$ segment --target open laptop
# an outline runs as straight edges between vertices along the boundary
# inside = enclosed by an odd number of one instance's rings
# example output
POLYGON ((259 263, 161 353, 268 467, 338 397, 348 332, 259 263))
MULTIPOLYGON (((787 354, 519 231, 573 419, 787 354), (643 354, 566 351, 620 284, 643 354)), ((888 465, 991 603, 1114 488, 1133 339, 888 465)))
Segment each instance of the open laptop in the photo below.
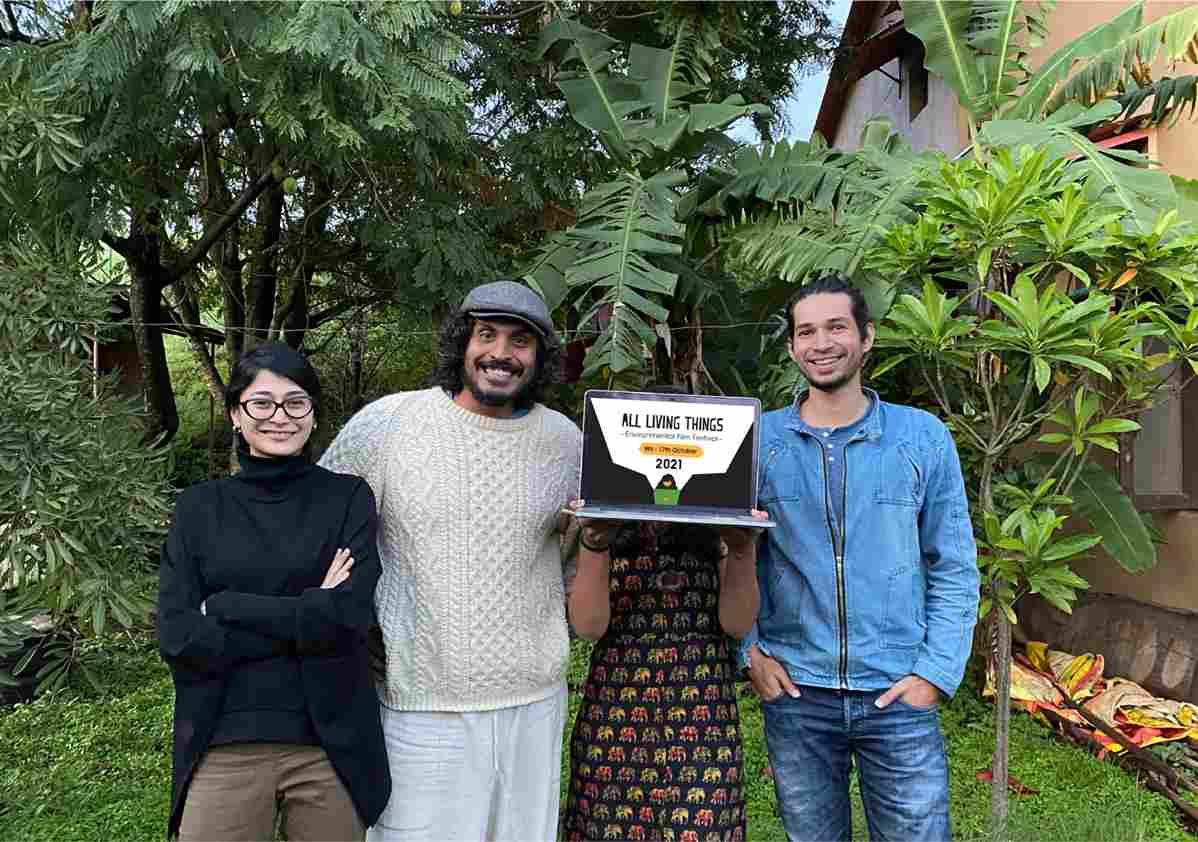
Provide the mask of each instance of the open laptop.
POLYGON ((757 503, 758 453, 760 402, 753 398, 590 390, 584 396, 582 465, 579 496, 585 505, 575 512, 580 518, 669 521, 771 528, 773 520, 754 520, 750 513, 757 503))

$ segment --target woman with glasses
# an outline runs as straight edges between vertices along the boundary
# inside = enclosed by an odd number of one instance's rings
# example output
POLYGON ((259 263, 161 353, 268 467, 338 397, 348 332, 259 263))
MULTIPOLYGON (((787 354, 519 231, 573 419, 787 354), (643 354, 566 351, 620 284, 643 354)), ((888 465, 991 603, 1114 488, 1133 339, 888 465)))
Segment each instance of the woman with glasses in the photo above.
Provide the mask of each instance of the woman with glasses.
POLYGON ((375 545, 376 513, 374 495, 363 479, 331 472, 311 463, 306 451, 319 414, 320 386, 316 373, 303 355, 283 344, 266 344, 247 353, 233 367, 226 392, 226 411, 233 425, 241 470, 237 475, 187 488, 180 496, 161 560, 158 631, 161 653, 172 669, 175 686, 173 792, 168 834, 184 840, 254 840, 274 838, 277 822, 289 840, 359 840, 389 800, 390 780, 366 640, 374 618, 373 594, 381 570, 375 545))

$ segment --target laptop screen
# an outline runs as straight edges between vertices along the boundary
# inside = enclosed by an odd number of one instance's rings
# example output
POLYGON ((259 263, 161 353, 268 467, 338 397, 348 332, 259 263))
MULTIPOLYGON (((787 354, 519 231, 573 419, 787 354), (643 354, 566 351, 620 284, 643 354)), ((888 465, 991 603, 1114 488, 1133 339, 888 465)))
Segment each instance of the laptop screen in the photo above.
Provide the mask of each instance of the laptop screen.
POLYGON ((756 506, 760 403, 752 398, 607 391, 591 390, 584 397, 583 446, 580 496, 591 506, 616 506, 691 507, 744 513, 756 506))

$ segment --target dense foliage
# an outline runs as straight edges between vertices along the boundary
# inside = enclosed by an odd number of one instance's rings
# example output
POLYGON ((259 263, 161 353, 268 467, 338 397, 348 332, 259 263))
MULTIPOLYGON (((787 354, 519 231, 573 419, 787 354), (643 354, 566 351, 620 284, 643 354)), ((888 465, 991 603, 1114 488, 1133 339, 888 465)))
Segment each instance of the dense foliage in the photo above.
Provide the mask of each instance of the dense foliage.
POLYGON ((30 639, 38 642, 14 665, 20 673, 36 662, 38 683, 46 690, 62 685, 71 666, 82 665, 85 674, 97 679, 80 652, 80 642, 112 625, 134 627, 145 623, 152 608, 153 555, 164 531, 168 511, 161 456, 145 447, 142 417, 135 404, 113 393, 111 379, 96 379, 88 363, 91 345, 85 325, 105 318, 110 292, 84 254, 60 243, 39 242, 26 231, 21 243, 0 248, 0 390, 0 554, 0 655, 19 653, 30 639), (41 637, 30 619, 45 614, 53 633, 41 637))
MULTIPOLYGON (((975 525, 985 577, 982 609, 988 612, 999 699, 1007 697, 1013 605, 1022 594, 1035 591, 1066 611, 1082 582, 1067 563, 1097 543, 1098 537, 1057 535, 1068 514, 1081 515, 1104 540, 1104 548, 1125 568, 1138 571, 1156 563, 1152 536, 1115 478, 1096 463, 1095 452, 1117 450, 1175 365, 1198 370, 1194 349, 1195 257, 1193 184, 1151 167, 1142 153, 1098 148, 1089 135, 1153 97, 1145 122, 1175 120, 1194 105, 1194 77, 1153 81, 1149 66, 1155 60, 1175 62, 1198 57, 1198 13, 1184 7, 1146 24, 1143 3, 1134 3, 1032 67, 1027 56, 1051 29, 1054 3, 924 1, 903 3, 904 26, 924 44, 926 65, 957 97, 972 143, 955 162, 938 153, 912 154, 883 120, 867 124, 856 152, 829 150, 821 140, 742 155, 708 208, 728 221, 720 232, 730 263, 765 274, 764 290, 836 271, 864 287, 878 316, 889 313, 877 370, 898 377, 904 400, 921 402, 951 423, 976 496, 975 525), (1052 454, 1043 464, 1027 458, 1026 447, 1034 438, 1052 454), (1163 357, 1144 353, 1148 338, 1162 342, 1163 357)), ((1008 706, 999 703, 993 776, 994 834, 1006 834, 1008 706)), ((764 384, 776 394, 788 381, 785 357, 764 384)))

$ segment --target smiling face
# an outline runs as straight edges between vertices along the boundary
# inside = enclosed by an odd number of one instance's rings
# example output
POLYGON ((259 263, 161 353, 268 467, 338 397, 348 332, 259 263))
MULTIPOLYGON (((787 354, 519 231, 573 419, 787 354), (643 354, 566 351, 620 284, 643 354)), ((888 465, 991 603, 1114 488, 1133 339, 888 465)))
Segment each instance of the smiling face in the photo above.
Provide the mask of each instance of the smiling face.
POLYGON ((510 416, 517 402, 528 388, 537 370, 538 337, 534 330, 523 322, 480 318, 475 320, 462 365, 462 378, 465 388, 454 398, 463 406, 481 414, 496 416, 510 416))
POLYGON ((866 353, 873 347, 874 329, 872 324, 866 324, 864 339, 852 313, 852 300, 845 293, 816 293, 796 302, 793 310, 794 333, 790 341, 790 354, 798 364, 812 388, 825 392, 835 392, 845 387, 860 388, 860 371, 866 353))
POLYGON ((265 408, 265 400, 286 404, 293 415, 301 414, 305 399, 311 406, 311 397, 294 381, 265 369, 261 371, 239 396, 240 405, 229 413, 235 427, 239 427, 252 455, 265 458, 280 458, 295 455, 301 451, 311 435, 315 421, 315 413, 311 412, 299 418, 289 417, 282 407, 270 406, 271 414, 266 418, 266 411, 258 411, 252 404, 248 413, 245 408, 246 403, 259 400, 265 408))

